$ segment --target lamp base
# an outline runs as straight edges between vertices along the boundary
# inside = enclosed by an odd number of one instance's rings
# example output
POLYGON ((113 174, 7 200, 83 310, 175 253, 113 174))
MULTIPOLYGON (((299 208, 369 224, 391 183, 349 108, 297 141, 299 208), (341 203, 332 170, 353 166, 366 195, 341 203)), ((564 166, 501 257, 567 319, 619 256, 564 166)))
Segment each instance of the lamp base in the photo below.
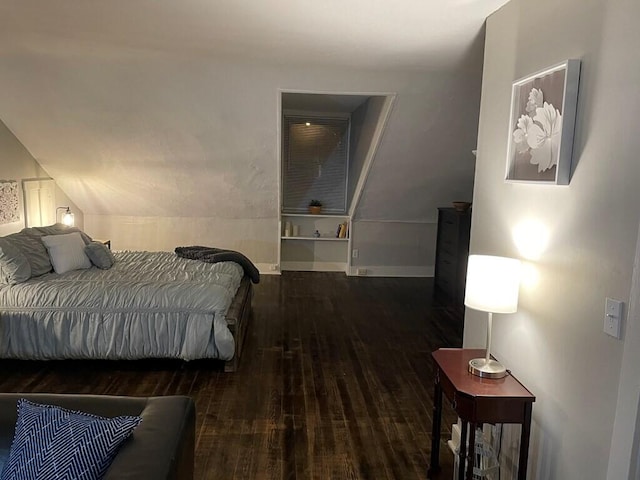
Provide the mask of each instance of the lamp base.
POLYGON ((485 378, 499 379, 506 376, 506 368, 497 361, 490 359, 487 362, 485 358, 476 358, 469 361, 468 370, 471 374, 485 378))

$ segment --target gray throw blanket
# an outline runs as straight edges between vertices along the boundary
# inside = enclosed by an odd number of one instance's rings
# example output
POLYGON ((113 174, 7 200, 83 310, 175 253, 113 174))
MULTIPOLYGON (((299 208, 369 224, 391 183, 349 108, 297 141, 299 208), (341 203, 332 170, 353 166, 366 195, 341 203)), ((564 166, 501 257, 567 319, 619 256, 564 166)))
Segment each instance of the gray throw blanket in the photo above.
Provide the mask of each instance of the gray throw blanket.
POLYGON ((260 282, 260 275, 258 270, 251 260, 239 252, 235 251, 201 246, 188 246, 186 247, 176 247, 174 251, 180 257, 210 263, 229 261, 235 262, 242 266, 246 275, 250 277, 251 281, 256 284, 260 282))

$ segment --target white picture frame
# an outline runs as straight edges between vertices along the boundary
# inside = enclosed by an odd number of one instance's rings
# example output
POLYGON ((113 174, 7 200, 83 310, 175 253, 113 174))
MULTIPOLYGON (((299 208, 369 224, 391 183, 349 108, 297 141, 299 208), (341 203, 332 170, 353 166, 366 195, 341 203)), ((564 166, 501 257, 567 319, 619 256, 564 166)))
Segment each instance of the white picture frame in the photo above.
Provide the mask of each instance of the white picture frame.
POLYGON ((580 60, 570 59, 515 81, 512 90, 505 182, 558 185, 568 185, 570 181, 574 131, 576 116, 580 70, 580 60))

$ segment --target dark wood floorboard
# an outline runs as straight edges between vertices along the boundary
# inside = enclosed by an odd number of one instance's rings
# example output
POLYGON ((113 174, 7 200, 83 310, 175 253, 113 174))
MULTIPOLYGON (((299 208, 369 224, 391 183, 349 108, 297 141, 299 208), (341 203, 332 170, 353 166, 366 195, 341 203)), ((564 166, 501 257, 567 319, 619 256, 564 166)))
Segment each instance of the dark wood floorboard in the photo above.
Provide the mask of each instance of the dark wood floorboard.
MULTIPOLYGON (((238 372, 224 373, 222 364, 213 360, 188 362, 157 360, 122 362, 94 361, 67 361, 45 362, 0 360, 0 392, 82 393, 145 396, 179 394, 194 397, 197 411, 195 469, 196 479, 425 479, 429 459, 433 397, 433 370, 430 354, 436 348, 461 346, 462 311, 434 297, 432 279, 346 277, 335 273, 286 272, 281 276, 263 276, 260 284, 255 286, 254 311, 238 372)), ((445 401, 441 450, 442 478, 451 478, 452 460, 445 443, 456 417, 445 401)))

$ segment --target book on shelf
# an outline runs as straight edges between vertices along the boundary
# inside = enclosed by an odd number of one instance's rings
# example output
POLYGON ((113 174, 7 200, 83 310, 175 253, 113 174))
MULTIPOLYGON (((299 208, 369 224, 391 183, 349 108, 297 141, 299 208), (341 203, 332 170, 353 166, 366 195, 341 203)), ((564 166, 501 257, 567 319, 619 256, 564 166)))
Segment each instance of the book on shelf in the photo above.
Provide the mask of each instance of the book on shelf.
POLYGON ((339 238, 347 238, 347 234, 348 224, 347 222, 342 222, 338 227, 338 229, 336 237, 339 238))

